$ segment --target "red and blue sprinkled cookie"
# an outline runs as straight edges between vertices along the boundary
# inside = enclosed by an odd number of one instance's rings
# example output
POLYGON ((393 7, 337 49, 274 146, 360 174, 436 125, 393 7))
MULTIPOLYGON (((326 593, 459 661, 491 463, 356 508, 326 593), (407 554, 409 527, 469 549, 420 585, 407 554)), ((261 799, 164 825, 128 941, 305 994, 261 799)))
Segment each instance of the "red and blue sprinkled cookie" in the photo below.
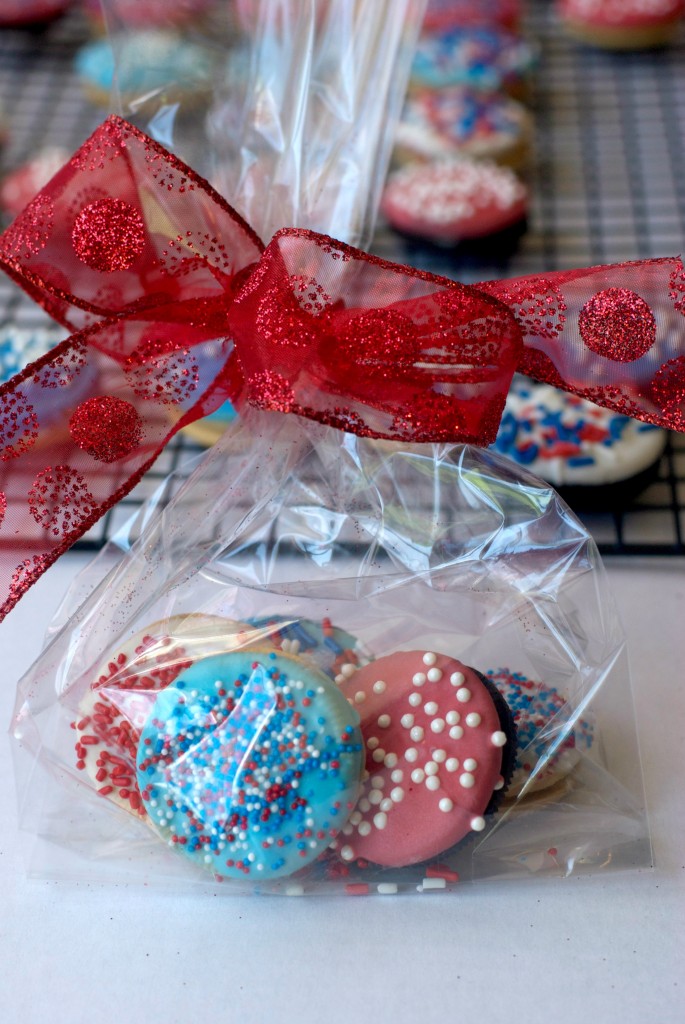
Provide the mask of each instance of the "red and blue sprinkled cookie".
POLYGON ((253 629, 253 645, 266 644, 277 648, 288 654, 301 657, 306 661, 310 661, 320 670, 339 683, 350 676, 362 664, 366 664, 372 659, 358 639, 346 631, 332 624, 330 618, 324 617, 318 622, 308 619, 288 618, 283 615, 250 620, 253 629))
POLYGON ((518 745, 514 772, 506 797, 516 797, 525 788, 527 794, 537 793, 551 787, 568 776, 578 762, 582 751, 590 750, 594 737, 594 723, 587 717, 579 719, 569 726, 570 712, 568 701, 554 688, 533 680, 520 673, 501 668, 487 671, 487 677, 502 695, 511 711, 516 724, 518 745), (550 756, 549 751, 553 744, 556 751, 550 756))
POLYGON ((140 818, 146 817, 136 778, 136 760, 139 738, 159 691, 167 686, 196 660, 230 649, 244 646, 247 626, 221 617, 193 614, 174 617, 152 625, 129 640, 97 671, 95 680, 79 703, 78 717, 73 724, 76 734, 76 767, 91 778, 98 794, 140 818))
POLYGON ((485 827, 485 817, 494 807, 513 769, 516 744, 514 722, 497 690, 478 673, 447 655, 413 650, 385 656, 358 670, 340 689, 359 712, 366 749, 366 777, 358 803, 334 846, 343 861, 366 860, 382 866, 405 866, 432 858, 485 827))
POLYGON ((513 167, 519 167, 527 161, 532 133, 532 118, 521 104, 505 95, 484 93, 461 85, 438 90, 421 90, 407 102, 396 130, 394 156, 396 160, 435 160, 461 155, 479 159, 489 159, 513 167))
POLYGON ((666 442, 666 433, 662 429, 601 407, 546 384, 539 384, 516 376, 509 392, 494 449, 529 469, 561 491, 572 503, 623 503, 648 483, 656 470, 666 442))
POLYGON ((306 866, 328 847, 350 815, 358 796, 363 765, 363 748, 358 717, 331 680, 300 661, 281 652, 264 653, 245 651, 207 658, 194 664, 159 694, 139 740, 137 767, 138 785, 152 824, 168 844, 217 876, 265 880, 287 876, 306 866))
POLYGON ((475 89, 506 92, 518 98, 526 95, 529 79, 535 63, 535 54, 531 46, 520 37, 491 27, 477 27, 454 28, 442 33, 425 33, 419 40, 412 68, 412 85, 441 89, 448 86, 465 85, 475 89))

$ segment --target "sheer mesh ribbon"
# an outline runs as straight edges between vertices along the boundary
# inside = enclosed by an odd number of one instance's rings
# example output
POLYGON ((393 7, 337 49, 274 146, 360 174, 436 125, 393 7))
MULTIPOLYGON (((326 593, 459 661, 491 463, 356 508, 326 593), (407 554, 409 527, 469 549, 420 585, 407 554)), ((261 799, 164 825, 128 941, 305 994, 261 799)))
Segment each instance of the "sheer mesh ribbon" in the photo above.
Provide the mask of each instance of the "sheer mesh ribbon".
POLYGON ((671 428, 685 429, 685 273, 680 259, 653 260, 466 287, 443 278, 384 261, 321 235, 291 228, 278 233, 266 248, 209 184, 157 144, 120 119, 108 119, 0 238, 0 265, 56 319, 76 333, 0 388, 0 617, 4 616, 37 577, 137 482, 178 428, 216 409, 225 400, 304 415, 358 434, 407 441, 463 441, 484 445, 493 442, 512 376, 516 369, 622 412, 671 428))

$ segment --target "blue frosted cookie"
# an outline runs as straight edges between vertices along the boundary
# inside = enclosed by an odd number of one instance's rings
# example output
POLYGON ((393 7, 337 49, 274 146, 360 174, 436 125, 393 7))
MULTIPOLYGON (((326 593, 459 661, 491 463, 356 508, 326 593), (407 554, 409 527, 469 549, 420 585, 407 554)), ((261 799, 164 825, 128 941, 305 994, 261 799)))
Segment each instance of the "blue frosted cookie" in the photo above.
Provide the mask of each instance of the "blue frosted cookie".
POLYGON ((195 663, 159 695, 140 737, 137 762, 137 780, 150 821, 167 843, 219 877, 265 880, 290 875, 308 864, 323 852, 344 825, 358 798, 364 759, 358 715, 328 678, 296 659, 279 652, 242 651, 211 657, 195 663))
POLYGON ((211 86, 216 62, 208 49, 191 41, 172 31, 150 29, 107 39, 96 39, 83 46, 76 56, 75 71, 88 98, 100 105, 108 105, 116 74, 116 84, 125 105, 152 92, 164 90, 177 96, 186 97, 205 93, 211 86))

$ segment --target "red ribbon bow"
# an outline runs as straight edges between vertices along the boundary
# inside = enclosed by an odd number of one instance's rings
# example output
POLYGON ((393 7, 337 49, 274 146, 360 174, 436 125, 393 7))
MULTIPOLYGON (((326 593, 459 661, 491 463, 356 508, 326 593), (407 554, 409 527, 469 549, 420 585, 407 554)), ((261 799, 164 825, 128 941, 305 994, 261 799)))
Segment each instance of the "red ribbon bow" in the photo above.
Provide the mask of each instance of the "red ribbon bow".
POLYGON ((217 408, 226 399, 305 416, 362 435, 408 441, 461 441, 485 445, 494 440, 512 375, 518 369, 620 412, 668 427, 685 430, 685 273, 680 259, 653 260, 466 287, 446 279, 385 261, 311 231, 289 229, 279 232, 265 248, 249 227, 200 176, 122 119, 109 118, 0 238, 0 264, 56 319, 76 333, 0 388, 0 457, 5 467, 0 496, 1 618, 40 574, 138 481, 177 429, 217 408))

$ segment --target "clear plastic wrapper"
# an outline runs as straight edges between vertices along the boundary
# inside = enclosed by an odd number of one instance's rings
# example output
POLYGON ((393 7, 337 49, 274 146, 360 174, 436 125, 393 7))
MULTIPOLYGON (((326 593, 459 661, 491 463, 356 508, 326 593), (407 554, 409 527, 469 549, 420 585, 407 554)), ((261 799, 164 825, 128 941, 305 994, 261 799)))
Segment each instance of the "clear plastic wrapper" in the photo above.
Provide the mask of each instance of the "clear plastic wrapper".
POLYGON ((293 225, 324 231, 344 241, 364 245, 369 243, 426 0, 258 0, 172 0, 168 3, 127 4, 126 0, 101 0, 114 63, 110 107, 177 154, 211 181, 265 240, 282 226, 293 225))
POLYGON ((635 867, 651 860, 624 638, 593 541, 553 490, 490 452, 456 444, 403 446, 360 438, 289 416, 253 412, 234 426, 177 488, 173 481, 79 581, 58 616, 44 653, 20 686, 14 723, 23 825, 37 836, 32 868, 40 874, 178 886, 219 885, 220 892, 385 894, 448 889, 466 881, 635 867), (509 702, 517 735, 493 687, 509 702))

